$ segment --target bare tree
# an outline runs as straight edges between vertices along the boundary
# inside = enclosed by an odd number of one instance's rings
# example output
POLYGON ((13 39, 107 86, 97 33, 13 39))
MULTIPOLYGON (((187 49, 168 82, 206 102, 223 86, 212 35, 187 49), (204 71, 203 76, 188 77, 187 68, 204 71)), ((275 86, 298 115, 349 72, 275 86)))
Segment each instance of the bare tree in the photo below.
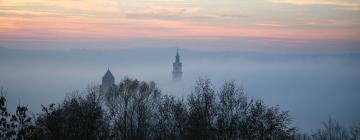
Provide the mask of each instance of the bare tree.
POLYGON ((317 131, 316 133, 312 134, 313 139, 316 140, 346 140, 348 139, 348 135, 346 129, 347 128, 342 127, 336 120, 329 118, 330 119, 326 122, 323 122, 323 128, 317 131))
POLYGON ((247 118, 248 122, 246 122, 249 128, 248 131, 254 135, 249 135, 257 139, 270 139, 274 140, 281 139, 295 139, 295 136, 296 128, 292 127, 291 124, 291 119, 288 113, 288 112, 280 110, 279 106, 272 106, 268 107, 261 101, 254 101, 256 102, 250 104, 249 110, 247 118))
POLYGON ((166 95, 162 97, 161 103, 159 107, 159 112, 157 120, 158 119, 159 119, 158 123, 155 128, 156 130, 156 139, 164 139, 173 140, 180 136, 179 135, 178 130, 176 124, 175 113, 173 109, 175 101, 175 98, 172 96, 168 96, 166 95))
MULTIPOLYGON (((30 119, 26 116, 27 107, 18 107, 17 113, 13 116, 17 122, 11 122, 9 114, 6 109, 5 98, 1 95, 0 102, 0 122, 1 138, 7 140, 9 134, 11 139, 17 138, 24 139, 44 139, 61 140, 66 139, 70 140, 75 139, 100 140, 174 140, 191 139, 210 140, 250 140, 255 139, 278 140, 288 140, 295 139, 295 135, 296 129, 291 126, 291 119, 287 112, 280 110, 279 106, 267 106, 260 100, 248 100, 241 86, 237 86, 234 81, 226 82, 220 89, 216 90, 211 83, 210 79, 199 79, 196 83, 192 92, 185 100, 173 96, 163 95, 154 82, 148 82, 140 81, 135 79, 125 78, 118 84, 108 89, 106 93, 100 93, 98 85, 90 88, 82 95, 77 92, 73 96, 69 96, 60 104, 51 104, 48 106, 43 106, 43 110, 36 119, 36 125, 34 131, 29 126, 30 119), (7 125, 16 124, 16 129, 8 129, 7 125)), ((312 140, 316 140, 331 132, 331 138, 347 137, 345 131, 338 131, 340 127, 331 123, 325 125, 325 129, 311 136, 312 140)), ((358 139, 358 127, 354 127, 351 138, 358 139)), ((304 138, 302 139, 311 138, 307 135, 303 137, 298 135, 297 139, 304 138)))
POLYGON ((34 126, 32 118, 29 116, 27 107, 22 105, 18 105, 16 108, 16 113, 12 114, 7 110, 6 101, 5 95, 6 93, 3 88, 1 88, 0 95, 0 139, 3 140, 15 140, 13 139, 20 140, 25 140, 32 139, 33 137, 34 126))
POLYGON ((199 79, 196 83, 196 85, 193 92, 189 95, 188 100, 189 110, 188 133, 188 139, 207 139, 205 140, 213 139, 216 135, 215 122, 217 107, 216 103, 215 90, 212 86, 210 79, 199 79))
POLYGON ((217 115, 217 127, 218 133, 217 135, 219 139, 238 139, 240 135, 240 132, 238 127, 244 118, 247 105, 247 99, 243 91, 243 88, 236 85, 234 81, 230 81, 232 82, 227 82, 223 85, 218 94, 219 100, 217 115))
POLYGON ((349 135, 350 139, 351 140, 360 140, 360 122, 358 122, 354 124, 350 129, 349 135))
POLYGON ((160 96, 160 91, 154 82, 141 82, 135 79, 125 78, 120 84, 108 90, 106 94, 106 104, 109 110, 112 119, 113 131, 113 137, 116 139, 120 138, 125 140, 130 139, 148 139, 154 136, 150 133, 152 127, 157 123, 155 117, 157 112, 160 96))
POLYGON ((58 105, 52 104, 47 107, 43 106, 43 111, 38 117, 36 122, 37 126, 37 132, 36 130, 37 139, 45 139, 60 140, 64 139, 71 140, 79 139, 96 140, 102 140, 108 138, 108 122, 106 119, 106 115, 101 105, 99 96, 97 90, 89 88, 85 93, 86 94, 84 97, 75 92, 73 96, 68 96, 63 102, 63 103, 58 105))

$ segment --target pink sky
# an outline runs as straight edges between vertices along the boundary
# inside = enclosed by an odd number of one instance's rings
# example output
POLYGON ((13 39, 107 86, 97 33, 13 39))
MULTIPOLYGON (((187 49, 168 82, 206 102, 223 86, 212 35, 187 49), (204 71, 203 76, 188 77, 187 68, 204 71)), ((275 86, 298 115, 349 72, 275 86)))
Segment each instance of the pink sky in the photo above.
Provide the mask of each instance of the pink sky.
POLYGON ((355 0, 264 0, 244 1, 232 0, 211 2, 203 0, 121 0, 105 0, 101 1, 93 0, 60 0, 56 1, 42 0, 2 0, 0 3, 0 40, 24 40, 29 39, 42 41, 53 40, 110 40, 125 39, 148 38, 160 39, 193 38, 251 37, 260 37, 291 40, 322 41, 330 40, 349 41, 357 41, 360 35, 360 2, 355 0))

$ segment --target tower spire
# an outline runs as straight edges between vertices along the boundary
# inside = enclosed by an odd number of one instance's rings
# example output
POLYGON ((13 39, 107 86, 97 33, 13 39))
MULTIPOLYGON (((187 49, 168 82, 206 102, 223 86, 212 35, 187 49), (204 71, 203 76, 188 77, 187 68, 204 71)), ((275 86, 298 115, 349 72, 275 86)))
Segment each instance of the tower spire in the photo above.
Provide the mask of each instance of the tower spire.
POLYGON ((180 61, 179 49, 177 48, 176 56, 175 57, 176 59, 174 63, 173 64, 173 70, 172 74, 173 76, 173 80, 176 81, 180 80, 182 76, 182 63, 180 61))
POLYGON ((179 52, 177 47, 176 59, 175 62, 178 63, 180 63, 180 57, 179 52))
POLYGON ((115 85, 114 82, 115 84, 115 79, 112 73, 111 74, 109 67, 108 69, 102 78, 102 83, 100 87, 101 92, 104 93, 110 88, 115 85))

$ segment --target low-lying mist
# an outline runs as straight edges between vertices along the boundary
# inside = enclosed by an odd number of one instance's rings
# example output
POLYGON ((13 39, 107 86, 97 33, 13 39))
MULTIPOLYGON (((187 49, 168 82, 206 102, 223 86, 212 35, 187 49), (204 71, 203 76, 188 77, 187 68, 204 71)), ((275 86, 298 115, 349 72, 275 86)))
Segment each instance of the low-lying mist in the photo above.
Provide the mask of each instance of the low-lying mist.
POLYGON ((104 73, 109 68, 118 82, 126 76, 148 81, 155 81, 165 94, 170 94, 186 98, 191 91, 196 80, 200 77, 210 78, 214 86, 219 87, 226 81, 233 80, 244 87, 246 94, 251 98, 264 100, 265 104, 278 105, 284 110, 288 110, 293 118, 295 125, 306 131, 319 128, 322 121, 330 117, 334 118, 347 125, 360 118, 360 110, 356 108, 360 105, 360 55, 355 53, 339 54, 327 54, 255 53, 233 52, 211 52, 184 50, 180 48, 180 54, 183 65, 183 79, 179 82, 173 82, 171 78, 172 64, 176 52, 176 48, 165 48, 131 49, 111 51, 87 50, 56 51, 20 50, 0 48, 0 86, 7 89, 8 105, 12 111, 17 104, 25 104, 35 113, 40 112, 40 105, 59 102, 63 100, 65 96, 75 90, 84 90, 87 86, 99 84, 104 73))

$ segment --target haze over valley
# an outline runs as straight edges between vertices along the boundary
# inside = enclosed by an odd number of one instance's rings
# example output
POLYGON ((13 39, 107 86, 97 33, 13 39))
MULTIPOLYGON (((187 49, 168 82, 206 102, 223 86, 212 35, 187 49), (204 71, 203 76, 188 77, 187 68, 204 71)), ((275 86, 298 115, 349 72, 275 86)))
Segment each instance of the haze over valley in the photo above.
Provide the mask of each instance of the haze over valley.
POLYGON ((224 82, 233 80, 239 85, 243 86, 247 95, 251 98, 264 100, 268 104, 277 105, 290 112, 296 125, 306 132, 319 128, 323 119, 330 117, 335 118, 347 126, 360 117, 360 112, 355 108, 359 106, 360 76, 360 55, 356 53, 304 53, 298 52, 278 53, 270 52, 212 51, 179 49, 180 57, 183 67, 183 79, 178 82, 173 82, 171 76, 172 64, 175 60, 176 46, 168 48, 143 48, 112 50, 85 50, 81 49, 71 50, 29 50, 1 48, 0 54, 0 85, 8 90, 9 105, 13 110, 17 104, 26 104, 35 113, 40 112, 40 104, 48 104, 61 101, 75 90, 82 91, 88 86, 101 84, 101 79, 108 68, 115 75, 115 84, 125 77, 136 78, 156 82, 164 93, 186 98, 193 89, 193 85, 198 78, 210 78, 215 86, 221 86, 224 82))

